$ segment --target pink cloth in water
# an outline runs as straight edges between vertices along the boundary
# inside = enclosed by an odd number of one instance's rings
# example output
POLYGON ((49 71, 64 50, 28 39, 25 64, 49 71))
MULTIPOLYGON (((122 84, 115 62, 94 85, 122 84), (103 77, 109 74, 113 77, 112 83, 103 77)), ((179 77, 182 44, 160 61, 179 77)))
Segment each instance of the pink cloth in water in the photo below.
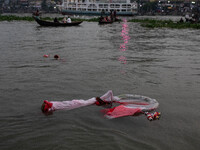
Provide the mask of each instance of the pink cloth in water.
POLYGON ((127 107, 124 105, 120 105, 118 106, 113 108, 107 109, 103 109, 105 110, 101 111, 105 113, 105 117, 110 118, 116 118, 126 116, 131 116, 137 113, 142 113, 142 112, 141 108, 131 108, 127 107))
POLYGON ((96 98, 95 97, 87 100, 80 100, 64 101, 60 102, 62 101, 51 101, 51 103, 53 103, 52 111, 53 110, 60 110, 64 109, 69 110, 85 106, 91 105, 95 103, 96 102, 96 98))
MULTIPOLYGON (((51 101, 49 102, 53 104, 52 108, 49 109, 49 111, 62 110, 62 109, 69 110, 81 107, 90 105, 95 104, 96 100, 96 97, 93 97, 93 98, 86 100, 81 100, 83 99, 78 100, 64 101, 51 101)), ((102 96, 101 95, 101 99, 103 99, 105 101, 113 101, 114 97, 113 98, 113 94, 111 90, 110 90, 102 96)))

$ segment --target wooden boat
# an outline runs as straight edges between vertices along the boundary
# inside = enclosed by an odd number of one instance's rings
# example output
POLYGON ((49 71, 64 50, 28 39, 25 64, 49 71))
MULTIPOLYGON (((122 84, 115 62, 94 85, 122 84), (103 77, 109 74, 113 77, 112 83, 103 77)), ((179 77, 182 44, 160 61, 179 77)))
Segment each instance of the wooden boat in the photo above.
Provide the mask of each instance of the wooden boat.
POLYGON ((120 22, 122 20, 118 18, 116 18, 115 17, 114 22, 120 22))
POLYGON ((33 17, 37 23, 41 26, 45 26, 48 27, 46 26, 56 27, 63 26, 61 27, 72 26, 76 26, 82 23, 84 21, 76 21, 69 23, 54 22, 46 21, 40 19, 36 17, 33 17))
POLYGON ((113 20, 105 21, 108 20, 104 18, 106 17, 100 17, 99 20, 99 24, 110 24, 114 22, 120 22, 122 20, 117 18, 118 17, 113 18, 113 20))
POLYGON ((114 22, 112 21, 105 21, 101 20, 103 21, 99 21, 99 24, 112 24, 114 22))
POLYGON ((99 19, 99 24, 110 24, 114 22, 113 20, 108 20, 108 18, 104 17, 101 16, 99 19))

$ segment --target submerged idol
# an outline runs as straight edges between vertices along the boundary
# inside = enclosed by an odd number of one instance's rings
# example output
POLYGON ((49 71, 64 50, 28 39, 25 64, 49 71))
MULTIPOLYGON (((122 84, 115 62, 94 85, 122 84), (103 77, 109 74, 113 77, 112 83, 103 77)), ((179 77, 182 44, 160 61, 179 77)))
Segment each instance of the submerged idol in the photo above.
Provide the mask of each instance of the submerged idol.
POLYGON ((148 120, 153 121, 151 120, 156 120, 160 118, 160 112, 150 113, 148 112, 155 110, 159 105, 159 103, 154 99, 144 96, 129 94, 125 94, 117 96, 113 96, 113 92, 110 90, 102 96, 100 97, 94 97, 87 100, 79 99, 80 100, 75 99, 70 101, 49 101, 45 100, 41 108, 44 113, 47 113, 52 112, 58 110, 69 110, 82 107, 85 106, 93 105, 93 104, 106 107, 107 108, 102 110, 102 113, 103 111, 105 117, 109 119, 110 119, 127 116, 132 116, 140 114, 144 114, 146 115, 148 120), (115 104, 116 106, 112 108, 112 104, 115 104))

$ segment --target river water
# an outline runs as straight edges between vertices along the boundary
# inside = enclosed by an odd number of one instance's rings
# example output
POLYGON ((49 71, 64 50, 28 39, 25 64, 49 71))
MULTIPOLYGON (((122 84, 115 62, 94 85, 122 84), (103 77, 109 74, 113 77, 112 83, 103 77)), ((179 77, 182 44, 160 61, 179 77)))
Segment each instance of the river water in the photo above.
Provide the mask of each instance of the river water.
POLYGON ((89 150, 175 150, 179 149, 184 150, 197 150, 200 146, 200 115, 199 111, 200 101, 200 50, 199 45, 200 31, 191 29, 150 29, 141 27, 139 23, 130 23, 125 20, 123 22, 110 25, 99 25, 95 22, 83 22, 80 26, 74 27, 62 27, 58 28, 46 27, 39 27, 35 22, 17 21, 9 22, 5 21, 0 23, 0 49, 1 53, 0 58, 0 107, 1 111, 0 116, 0 150, 31 150, 35 149, 40 150, 58 150, 65 149, 78 150, 82 149, 89 150), (160 104, 158 109, 162 114, 161 120, 150 122, 143 115, 135 117, 127 117, 109 120, 103 117, 100 111, 103 107, 98 107, 94 105, 80 108, 69 111, 58 111, 51 115, 47 116, 42 113, 40 109, 43 100, 57 101, 77 99, 88 99, 92 97, 100 96, 111 89, 115 95, 127 93, 143 95, 156 99, 160 104), (60 60, 54 60, 53 57, 56 54, 60 56, 60 60), (45 53, 51 56, 48 58, 44 58, 45 53), (125 29, 126 36, 123 35, 125 29))

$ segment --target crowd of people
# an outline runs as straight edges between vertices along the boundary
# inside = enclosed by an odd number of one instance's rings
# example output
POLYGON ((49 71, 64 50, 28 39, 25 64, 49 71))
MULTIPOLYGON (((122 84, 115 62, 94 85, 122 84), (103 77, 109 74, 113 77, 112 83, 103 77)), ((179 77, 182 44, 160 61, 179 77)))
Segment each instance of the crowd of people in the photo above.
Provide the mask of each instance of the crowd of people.
MULTIPOLYGON (((64 17, 62 20, 62 23, 71 23, 72 22, 70 17, 68 15, 68 18, 64 17)), ((56 16, 54 19, 55 24, 56 23, 60 23, 59 22, 56 16)))
POLYGON ((200 21, 200 17, 198 13, 194 13, 196 14, 192 14, 191 16, 188 14, 186 14, 184 20, 182 17, 179 22, 181 23, 185 22, 192 23, 199 23, 200 21))
MULTIPOLYGON (((72 22, 70 17, 68 15, 67 19, 65 16, 62 20, 62 23, 71 23, 72 22)), ((40 14, 39 10, 38 9, 35 13, 34 11, 32 15, 37 18, 40 19, 41 12, 40 14)), ((54 20, 55 23, 60 23, 57 17, 55 17, 54 20)))
POLYGON ((103 11, 101 12, 101 15, 99 21, 104 21, 104 22, 112 22, 117 20, 117 17, 116 17, 116 10, 113 11, 112 10, 110 11, 110 16, 108 17, 108 16, 105 16, 105 12, 103 11), (105 16, 105 17, 104 16, 105 16))

